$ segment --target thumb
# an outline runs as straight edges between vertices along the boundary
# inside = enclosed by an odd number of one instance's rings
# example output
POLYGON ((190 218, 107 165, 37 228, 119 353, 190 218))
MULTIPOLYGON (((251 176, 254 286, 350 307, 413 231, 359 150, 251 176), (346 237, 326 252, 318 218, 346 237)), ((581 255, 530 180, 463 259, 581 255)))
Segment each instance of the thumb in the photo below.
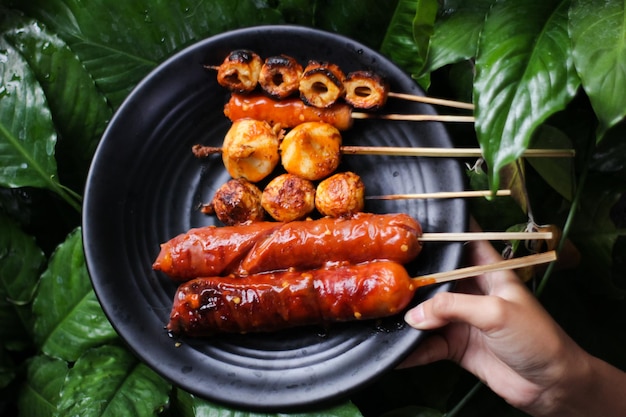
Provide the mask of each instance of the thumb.
POLYGON ((451 322, 457 322, 466 323, 483 331, 488 331, 496 326, 506 301, 498 297, 465 294, 446 292, 441 292, 410 310, 405 315, 405 321, 412 327, 422 330, 428 330, 442 327, 451 322))

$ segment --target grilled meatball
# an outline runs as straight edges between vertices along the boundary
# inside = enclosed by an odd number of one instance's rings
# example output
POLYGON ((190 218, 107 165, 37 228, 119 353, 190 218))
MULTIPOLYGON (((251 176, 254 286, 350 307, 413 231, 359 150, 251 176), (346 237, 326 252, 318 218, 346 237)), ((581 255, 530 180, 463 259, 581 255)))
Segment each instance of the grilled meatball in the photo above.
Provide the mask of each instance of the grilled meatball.
POLYGON ((238 178, 230 180, 221 186, 216 192, 211 202, 211 207, 213 212, 221 222, 227 225, 236 225, 250 221, 254 222, 264 220, 265 213, 261 203, 262 192, 257 186, 242 178, 238 178))
POLYGON ((280 139, 279 135, 267 122, 248 119, 241 119, 234 122, 225 137, 222 148, 222 157, 225 168, 233 178, 244 178, 252 182, 260 181, 272 172, 280 160, 278 151, 280 139))
POLYGON ((359 176, 352 172, 338 173, 320 182, 317 186, 315 204, 316 208, 322 215, 332 217, 343 217, 352 215, 358 212, 362 212, 364 208, 365 192, 365 188, 364 184, 359 176))
POLYGON ((281 162, 286 171, 312 181, 324 178, 332 174, 337 168, 341 159, 341 146, 342 140, 340 132, 332 125, 320 122, 307 122, 296 126, 286 134, 280 145, 281 162))
POLYGON ((261 204, 268 214, 277 221, 286 222, 303 219, 313 211, 315 207, 315 187, 312 182, 292 174, 287 173, 278 176, 271 180, 263 191, 262 195, 261 204))

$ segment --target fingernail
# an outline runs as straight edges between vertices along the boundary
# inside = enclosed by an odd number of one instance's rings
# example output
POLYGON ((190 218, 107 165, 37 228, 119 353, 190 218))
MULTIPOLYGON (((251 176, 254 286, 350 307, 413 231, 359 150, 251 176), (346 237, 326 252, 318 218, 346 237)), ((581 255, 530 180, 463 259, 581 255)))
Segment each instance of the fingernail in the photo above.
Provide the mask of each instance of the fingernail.
POLYGON ((404 319, 411 327, 418 328, 425 322, 425 318, 423 306, 421 304, 406 312, 404 319))

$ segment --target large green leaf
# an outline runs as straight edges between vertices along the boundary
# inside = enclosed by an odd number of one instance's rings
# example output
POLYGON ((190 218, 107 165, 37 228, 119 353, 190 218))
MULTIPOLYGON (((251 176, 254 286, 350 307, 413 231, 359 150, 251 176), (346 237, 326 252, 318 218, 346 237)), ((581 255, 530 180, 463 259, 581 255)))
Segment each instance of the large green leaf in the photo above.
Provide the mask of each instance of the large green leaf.
POLYGON ((175 51, 197 40, 226 30, 249 25, 278 23, 282 21, 279 13, 268 7, 265 1, 248 1, 214 0, 208 2, 200 0, 182 0, 173 2, 168 0, 147 0, 125 1, 93 0, 86 3, 80 0, 33 0, 24 5, 14 1, 14 7, 20 8, 45 23, 64 39, 81 60, 83 64, 115 109, 128 93, 150 70, 175 51))
POLYGON ((496 2, 488 15, 480 39, 476 62, 476 74, 474 87, 476 124, 476 132, 485 158, 492 171, 492 188, 496 189, 499 184, 498 172, 502 167, 518 158, 528 146, 535 129, 551 115, 565 107, 575 94, 579 85, 579 80, 574 70, 567 29, 568 0, 530 0, 522 2, 514 0, 502 0, 496 2))
POLYGON ((6 217, 0 214, 0 340, 3 345, 12 350, 21 349, 31 344, 31 335, 32 323, 31 304, 40 273, 44 266, 45 258, 43 253, 36 243, 33 238, 23 233, 19 227, 6 217))
POLYGON ((431 40, 430 51, 425 69, 427 71, 433 71, 446 65, 473 58, 476 56, 478 40, 488 11, 495 0, 454 0, 444 2, 441 15, 436 22, 433 35, 431 40))
MULTIPOLYGON (((54 189, 58 186, 54 179, 57 173, 56 162, 54 158, 55 146, 57 138, 45 95, 24 57, 1 35, 0 40, 0 185, 7 187, 19 187, 30 186, 54 189)), ((6 22, 0 20, 0 28, 5 26, 6 22)))
POLYGON ((592 0, 573 0, 570 15, 570 24, 569 29, 572 42, 574 63, 582 81, 583 88, 589 97, 596 114, 600 122, 600 134, 598 140, 602 138, 603 133, 626 116, 626 48, 626 3, 622 0, 612 0, 604 1, 601 5, 592 0))
POLYGON ((41 355, 33 358, 28 362, 26 372, 26 381, 22 388, 19 397, 19 407, 21 416, 51 417, 56 413, 56 406, 59 400, 59 395, 68 371, 68 364, 62 360, 41 355))
POLYGON ((76 229, 54 253, 47 269, 42 276, 39 288, 33 306, 35 317, 35 340, 45 354, 71 361, 76 360, 87 348, 99 345, 116 338, 116 334, 103 312, 92 288, 85 264, 80 229, 76 229))
POLYGON ((361 417, 362 415, 358 408, 348 401, 333 407, 318 410, 310 412, 290 413, 266 413, 242 411, 236 410, 210 402, 181 390, 177 390, 176 394, 177 406, 175 413, 178 417, 361 417))
POLYGON ((27 20, 14 15, 13 27, 4 32, 5 38, 25 59, 45 94, 59 137, 56 148, 56 155, 61 181, 72 180, 75 189, 82 189, 84 179, 98 141, 112 113, 104 98, 95 87, 95 83, 76 56, 60 38, 52 33, 40 23, 31 19, 27 20))
POLYGON ((79 358, 70 371, 61 392, 61 398, 59 402, 56 416, 61 417, 70 416, 93 417, 141 417, 156 416, 169 402, 168 393, 170 389, 170 385, 146 366, 141 363, 128 351, 120 347, 108 345, 89 350, 79 358))
MULTIPOLYGON (((428 54, 429 46, 437 11, 437 1, 427 0, 400 0, 397 6, 382 44, 380 50, 415 78, 421 77, 428 54)), ((427 84, 422 87, 427 88, 427 84)))

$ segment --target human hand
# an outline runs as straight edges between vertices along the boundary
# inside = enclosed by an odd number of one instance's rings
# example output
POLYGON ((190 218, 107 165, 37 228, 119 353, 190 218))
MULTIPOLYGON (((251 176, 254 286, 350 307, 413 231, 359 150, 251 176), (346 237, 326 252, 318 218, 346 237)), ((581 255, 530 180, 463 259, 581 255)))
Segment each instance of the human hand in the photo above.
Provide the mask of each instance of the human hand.
MULTIPOLYGON (((475 375, 510 404, 535 416, 613 415, 609 414, 585 414, 587 409, 579 402, 590 397, 589 387, 596 383, 598 369, 609 372, 603 379, 607 381, 615 378, 623 384, 626 374, 587 354, 561 329, 512 270, 485 274, 459 282, 457 293, 440 293, 407 312, 405 319, 410 326, 424 330, 439 329, 427 337, 412 355, 403 362, 402 367, 424 364, 445 359, 453 360, 475 375)), ((475 265, 490 264, 501 260, 500 256, 488 242, 469 242, 468 251, 469 262, 475 265)), ((608 387, 604 395, 616 388, 608 387)))

